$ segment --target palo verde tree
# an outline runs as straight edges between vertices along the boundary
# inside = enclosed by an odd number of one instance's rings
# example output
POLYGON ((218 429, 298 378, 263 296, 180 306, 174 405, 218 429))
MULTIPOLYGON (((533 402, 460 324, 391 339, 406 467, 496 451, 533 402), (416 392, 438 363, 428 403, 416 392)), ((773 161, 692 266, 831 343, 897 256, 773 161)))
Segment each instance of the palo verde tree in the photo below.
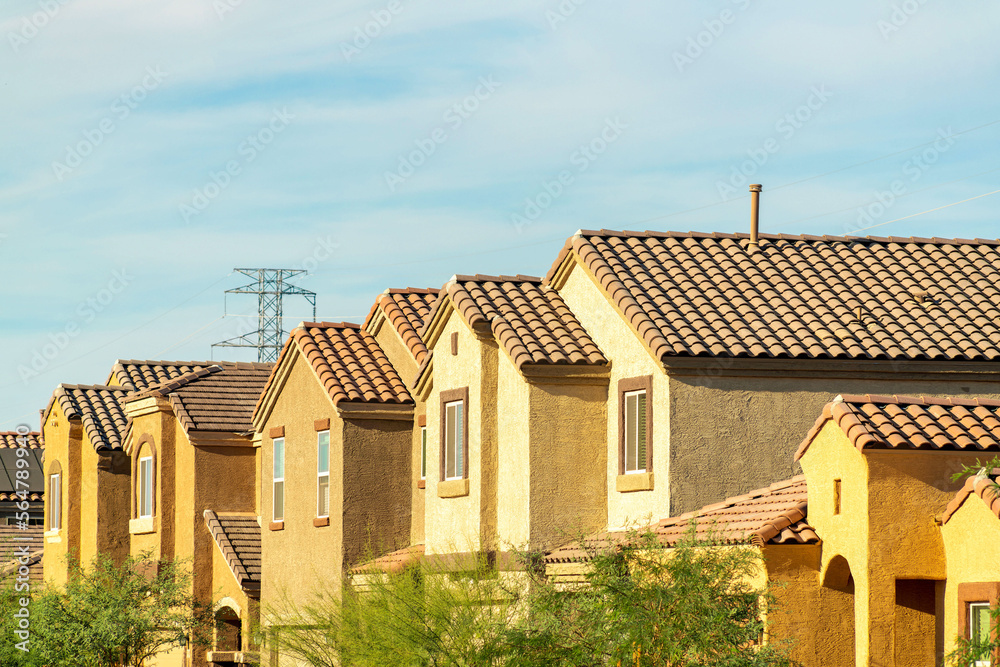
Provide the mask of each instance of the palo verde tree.
POLYGON ((148 555, 127 558, 121 565, 116 565, 109 557, 99 555, 86 569, 76 560, 70 559, 70 573, 65 587, 48 586, 32 603, 32 650, 47 667, 143 667, 153 656, 189 641, 207 645, 212 633, 211 609, 195 600, 191 593, 191 575, 178 561, 154 560, 148 555))

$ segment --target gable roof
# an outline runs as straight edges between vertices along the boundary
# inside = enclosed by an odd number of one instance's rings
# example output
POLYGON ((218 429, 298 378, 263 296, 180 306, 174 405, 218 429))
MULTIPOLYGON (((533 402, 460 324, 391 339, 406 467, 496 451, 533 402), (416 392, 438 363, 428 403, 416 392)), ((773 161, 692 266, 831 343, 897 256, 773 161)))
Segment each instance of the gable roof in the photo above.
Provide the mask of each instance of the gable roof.
POLYGON ((273 368, 274 363, 228 362, 216 362, 209 366, 190 371, 178 377, 168 379, 143 391, 131 394, 123 400, 128 403, 150 397, 168 398, 178 420, 186 432, 199 431, 246 433, 253 430, 251 419, 253 410, 273 368))
POLYGON ((655 356, 662 360, 681 356, 1000 361, 1000 241, 948 239, 763 235, 757 251, 749 247, 747 234, 600 231, 581 231, 569 239, 546 278, 558 289, 574 259, 586 268, 655 356))
POLYGON ((192 371, 212 365, 217 362, 139 360, 117 360, 113 367, 105 384, 109 384, 115 379, 120 386, 136 391, 143 391, 161 383, 192 371))
MULTIPOLYGON (((689 513, 664 519, 648 527, 665 546, 674 546, 690 534, 692 522, 697 526, 695 534, 698 539, 715 538, 725 544, 816 544, 821 540, 807 521, 807 490, 804 474, 763 488, 710 505, 689 513)), ((587 562, 595 550, 610 548, 628 541, 629 533, 625 531, 601 532, 585 538, 584 544, 574 543, 555 550, 545 558, 545 563, 587 562)))
POLYGON ((0 448, 20 448, 25 447, 31 449, 40 449, 44 448, 43 439, 41 433, 34 431, 24 434, 14 431, 0 431, 0 448), (23 438, 23 446, 18 439, 23 438))
POLYGON ((996 492, 997 479, 1000 474, 1000 469, 994 468, 988 472, 984 470, 978 475, 967 478, 962 488, 949 503, 939 520, 942 525, 947 523, 951 518, 970 496, 977 495, 994 515, 1000 518, 1000 497, 996 492))
POLYGON ((123 387, 100 385, 78 385, 60 384, 54 392, 51 403, 57 401, 67 419, 79 419, 88 438, 96 450, 121 450, 130 421, 124 413, 122 401, 130 391, 123 387))
POLYGON ((421 544, 403 548, 366 562, 350 569, 350 574, 395 573, 401 572, 411 565, 420 561, 425 553, 425 545, 421 544))
MULTIPOLYGON (((29 488, 23 498, 16 489, 15 476, 17 467, 15 454, 14 460, 0 454, 0 502, 10 502, 24 500, 38 502, 44 499, 44 484, 33 490, 29 488)), ((16 431, 1 431, 0 436, 0 450, 9 449, 22 449, 39 450, 44 449, 43 440, 41 434, 37 432, 22 434, 16 431)), ((29 465, 28 470, 33 474, 42 475, 38 456, 39 452, 35 451, 29 459, 29 465)), ((36 486, 37 480, 30 479, 31 486, 36 486)))
POLYGON ((256 517, 251 515, 224 513, 217 513, 212 510, 204 510, 205 523, 235 578, 244 591, 255 596, 259 594, 261 583, 261 530, 256 517))
POLYGON ((427 347, 419 334, 427 317, 438 298, 439 290, 431 288, 388 289, 377 297, 362 327, 367 330, 376 314, 380 312, 395 329, 417 364, 421 364, 428 353, 427 347))
POLYGON ((802 457, 827 420, 833 420, 857 449, 896 449, 1000 451, 1000 404, 999 400, 871 395, 841 395, 826 406, 795 454, 796 461, 802 457))
POLYGON ((434 322, 446 306, 444 295, 472 329, 490 332, 507 353, 518 369, 527 364, 562 364, 607 365, 608 361, 579 321, 555 290, 543 284, 542 278, 523 276, 477 276, 457 275, 442 288, 442 295, 428 319, 422 334, 427 339, 434 322))

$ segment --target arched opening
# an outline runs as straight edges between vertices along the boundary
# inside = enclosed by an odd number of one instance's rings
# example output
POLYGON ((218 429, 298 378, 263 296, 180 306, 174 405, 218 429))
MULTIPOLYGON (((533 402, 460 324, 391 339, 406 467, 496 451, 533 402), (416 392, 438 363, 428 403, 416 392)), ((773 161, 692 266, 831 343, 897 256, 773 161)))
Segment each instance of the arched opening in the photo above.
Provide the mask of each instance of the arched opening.
POLYGON ((240 652, 242 645, 242 627, 241 620, 237 612, 230 607, 224 606, 217 610, 215 615, 216 631, 215 651, 226 652, 240 652))
POLYGON ((817 627, 817 648, 821 655, 825 655, 824 665, 851 667, 855 666, 855 584, 850 565, 844 556, 836 555, 828 564, 823 576, 822 601, 822 613, 823 623, 817 627))

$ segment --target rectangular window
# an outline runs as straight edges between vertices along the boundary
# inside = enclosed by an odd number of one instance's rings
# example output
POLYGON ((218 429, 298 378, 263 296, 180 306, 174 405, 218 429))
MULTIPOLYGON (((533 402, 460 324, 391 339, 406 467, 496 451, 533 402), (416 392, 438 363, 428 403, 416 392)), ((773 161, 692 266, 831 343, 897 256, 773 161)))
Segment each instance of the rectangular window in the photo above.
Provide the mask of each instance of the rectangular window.
POLYGON ((61 530, 61 474, 50 474, 48 502, 49 500, 49 530, 61 530))
POLYGON ((153 495, 153 485, 152 474, 153 462, 152 457, 142 457, 139 462, 139 518, 152 517, 153 495))
POLYGON ((420 480, 426 480, 427 458, 427 429, 425 425, 424 427, 421 427, 421 435, 420 470, 420 480))
POLYGON ((645 472, 647 468, 647 419, 646 412, 647 396, 645 390, 625 392, 624 397, 625 429, 625 474, 641 472, 645 472))
POLYGON ((464 478, 464 401, 456 401, 445 404, 445 480, 464 478))
POLYGON ((318 481, 317 485, 318 491, 317 517, 328 517, 329 515, 330 447, 330 432, 327 430, 318 433, 318 452, 317 467, 318 481))
MULTIPOLYGON (((979 645, 984 645, 990 642, 990 604, 987 602, 977 602, 968 604, 969 612, 969 622, 970 638, 979 645)), ((989 661, 976 661, 977 667, 981 665, 990 665, 989 661)))
POLYGON ((284 437, 273 439, 273 521, 278 522, 283 521, 284 513, 284 437))

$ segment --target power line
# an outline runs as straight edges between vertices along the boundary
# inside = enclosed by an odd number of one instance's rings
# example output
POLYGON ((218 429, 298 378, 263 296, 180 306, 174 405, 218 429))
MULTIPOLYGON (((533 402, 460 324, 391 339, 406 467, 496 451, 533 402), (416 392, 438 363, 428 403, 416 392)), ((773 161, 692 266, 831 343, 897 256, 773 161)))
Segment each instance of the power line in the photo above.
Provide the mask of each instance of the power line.
POLYGON ((915 217, 947 208, 963 203, 1000 193, 1000 189, 941 206, 924 211, 874 225, 867 227, 854 230, 857 232, 865 231, 903 220, 915 217))

